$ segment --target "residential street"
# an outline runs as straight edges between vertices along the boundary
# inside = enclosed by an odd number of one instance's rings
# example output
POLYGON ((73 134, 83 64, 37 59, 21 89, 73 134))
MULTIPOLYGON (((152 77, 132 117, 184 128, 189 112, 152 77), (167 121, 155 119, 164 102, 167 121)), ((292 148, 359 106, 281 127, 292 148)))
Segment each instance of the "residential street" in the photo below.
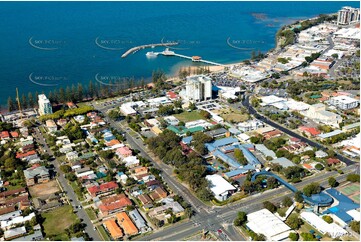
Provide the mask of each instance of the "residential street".
MULTIPOLYGON (((53 164, 56 170, 57 174, 57 179, 60 184, 70 200, 72 200, 71 204, 73 207, 77 206, 81 206, 81 204, 78 200, 77 197, 72 188, 64 177, 64 175, 60 169, 60 165, 58 161, 56 159, 50 162, 53 164)), ((85 231, 89 236, 91 238, 96 241, 100 241, 101 239, 98 233, 94 228, 94 227, 87 214, 83 208, 79 209, 74 209, 74 211, 78 211, 76 213, 78 217, 82 220, 82 222, 86 224, 85 231)), ((39 129, 40 128, 35 128, 35 134, 34 136, 38 144, 44 145, 44 150, 51 156, 55 155, 53 153, 46 143, 44 138, 42 134, 39 129)))

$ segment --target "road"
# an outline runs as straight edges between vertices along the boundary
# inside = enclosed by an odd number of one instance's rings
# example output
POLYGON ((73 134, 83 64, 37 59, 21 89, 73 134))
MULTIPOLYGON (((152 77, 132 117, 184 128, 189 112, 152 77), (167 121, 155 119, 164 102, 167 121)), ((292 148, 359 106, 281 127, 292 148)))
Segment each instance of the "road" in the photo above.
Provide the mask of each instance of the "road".
MULTIPOLYGON (((81 204, 78 200, 77 197, 72 188, 64 177, 64 175, 60 169, 60 165, 58 161, 56 159, 52 161, 49 163, 53 164, 56 170, 57 174, 58 174, 57 179, 60 184, 70 200, 72 200, 71 204, 74 206, 81 206, 81 204)), ((78 217, 82 220, 82 222, 86 224, 85 231, 93 241, 100 241, 101 239, 99 236, 98 232, 95 230, 93 225, 84 209, 80 208, 82 209, 76 209, 77 211, 76 213, 78 217)), ((38 128, 35 128, 35 132, 34 139, 35 137, 37 143, 42 145, 47 154, 48 154, 55 157, 52 151, 48 146, 45 141, 44 137, 38 128)))
MULTIPOLYGON (((112 121, 108 117, 108 121, 112 127, 121 131, 125 131, 127 141, 133 149, 138 149, 144 157, 152 161, 155 167, 163 171, 162 175, 164 180, 174 192, 184 197, 185 200, 192 205, 193 209, 198 212, 189 221, 181 222, 143 237, 137 237, 136 240, 181 240, 203 229, 212 231, 217 234, 217 230, 221 229, 223 233, 218 235, 220 240, 233 240, 244 241, 247 239, 236 230, 233 225, 233 221, 238 211, 252 212, 262 208, 262 201, 271 200, 276 202, 281 200, 280 194, 290 194, 290 191, 283 187, 252 196, 224 207, 209 207, 201 202, 185 187, 176 180, 172 175, 172 167, 166 165, 160 162, 155 162, 153 157, 150 156, 138 133, 133 132, 130 134, 130 129, 121 125, 121 123, 112 121)), ((298 189, 312 182, 326 181, 331 176, 338 176, 338 172, 328 172, 321 176, 313 176, 305 179, 302 182, 295 185, 298 189)), ((354 172, 356 166, 352 165, 344 168, 345 174, 349 173, 354 172)), ((344 181, 346 175, 343 175, 336 179, 342 178, 344 181)))
MULTIPOLYGON (((285 196, 292 196, 291 192, 283 186, 276 189, 271 190, 245 198, 238 202, 227 206, 214 208, 211 213, 201 216, 197 215, 189 221, 184 223, 174 225, 170 227, 153 233, 153 234, 138 238, 136 240, 167 240, 171 241, 176 240, 180 240, 185 237, 193 234, 205 228, 206 230, 210 228, 213 230, 220 224, 228 224, 226 231, 229 233, 231 227, 234 233, 239 233, 233 229, 232 221, 236 218, 238 211, 243 211, 248 213, 256 211, 263 208, 263 201, 270 201, 274 203, 280 203, 285 196), (201 223, 198 225, 193 225, 196 223, 201 223)), ((355 166, 344 167, 344 174, 340 175, 336 172, 328 172, 321 176, 310 177, 302 182, 294 185, 299 189, 301 189, 305 186, 313 182, 318 182, 323 186, 327 186, 329 177, 334 175, 338 182, 342 182, 346 180, 347 174, 354 172, 355 166)))
MULTIPOLYGON (((275 128, 280 130, 285 133, 293 137, 295 137, 308 144, 313 147, 326 151, 329 149, 328 148, 321 144, 317 142, 311 140, 280 125, 270 120, 264 116, 260 114, 250 105, 249 101, 249 97, 250 96, 246 95, 242 102, 243 106, 247 108, 249 113, 258 119, 267 124, 275 128)), ((347 165, 351 165, 355 163, 355 162, 348 158, 336 152, 336 158, 343 162, 347 165)))

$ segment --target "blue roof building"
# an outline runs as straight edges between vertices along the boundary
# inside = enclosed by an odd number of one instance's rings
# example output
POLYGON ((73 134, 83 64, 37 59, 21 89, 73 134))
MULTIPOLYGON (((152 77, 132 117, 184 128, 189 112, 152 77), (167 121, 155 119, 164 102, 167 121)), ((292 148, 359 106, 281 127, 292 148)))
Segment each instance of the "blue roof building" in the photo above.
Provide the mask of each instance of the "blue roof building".
POLYGON ((255 167, 251 165, 247 165, 241 168, 235 169, 237 170, 230 171, 224 174, 226 177, 227 178, 232 178, 232 177, 244 174, 246 174, 250 171, 256 170, 255 169, 255 167))
POLYGON ((220 159, 225 162, 233 168, 239 168, 241 165, 232 158, 227 155, 218 149, 216 150, 215 150, 213 154, 215 157, 220 159))
POLYGON ((215 141, 211 143, 206 143, 205 145, 209 152, 211 152, 217 149, 218 148, 233 144, 234 143, 238 143, 238 139, 237 139, 233 137, 229 137, 221 139, 215 141))
POLYGON ((193 139, 193 137, 191 136, 186 136, 188 137, 184 137, 182 140, 182 142, 186 144, 187 145, 189 145, 193 139))
POLYGON ((343 222, 347 224, 351 222, 354 218, 347 213, 347 212, 355 209, 360 208, 360 205, 352 201, 351 199, 344 195, 340 192, 332 188, 329 189, 325 190, 326 192, 339 202, 337 206, 332 207, 326 210, 323 214, 333 214, 343 221, 343 222))

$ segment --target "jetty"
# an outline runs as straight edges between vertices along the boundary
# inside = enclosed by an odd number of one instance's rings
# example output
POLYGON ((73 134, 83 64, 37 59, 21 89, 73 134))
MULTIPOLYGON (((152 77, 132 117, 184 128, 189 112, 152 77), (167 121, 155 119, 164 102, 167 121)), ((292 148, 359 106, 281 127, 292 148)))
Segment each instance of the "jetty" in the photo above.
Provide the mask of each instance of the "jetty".
POLYGON ((150 53, 154 56, 162 55, 165 56, 174 56, 182 58, 191 60, 193 62, 200 62, 212 65, 221 66, 225 66, 225 65, 218 63, 202 59, 200 56, 189 56, 178 54, 173 51, 172 51, 167 48, 167 49, 161 52, 152 52, 150 53))
POLYGON ((128 56, 128 55, 138 51, 142 49, 151 48, 162 46, 166 47, 170 46, 174 46, 180 44, 177 42, 171 42, 169 43, 163 43, 149 44, 138 46, 132 48, 126 51, 121 57, 124 58, 128 56))

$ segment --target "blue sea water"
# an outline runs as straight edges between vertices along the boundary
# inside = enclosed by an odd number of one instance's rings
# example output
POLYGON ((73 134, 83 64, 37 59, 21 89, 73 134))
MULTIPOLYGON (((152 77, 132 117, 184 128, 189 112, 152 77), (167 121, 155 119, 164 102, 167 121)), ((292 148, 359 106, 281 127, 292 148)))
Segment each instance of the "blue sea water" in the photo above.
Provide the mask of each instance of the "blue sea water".
MULTIPOLYGON (((80 82, 86 84, 91 80, 100 80, 104 82, 130 77, 149 79, 153 70, 162 69, 172 76, 181 65, 193 65, 190 61, 174 57, 159 56, 150 60, 144 54, 151 49, 142 50, 125 58, 120 57, 126 49, 136 45, 175 41, 181 44, 173 49, 178 53, 191 56, 198 55, 205 59, 222 63, 230 63, 249 58, 251 51, 231 48, 227 43, 227 39, 234 45, 241 48, 251 48, 265 52, 274 47, 276 31, 283 25, 297 20, 316 16, 321 13, 332 13, 337 11, 343 6, 359 6, 359 2, 0 2, 0 104, 4 105, 8 96, 15 96, 15 87, 19 87, 19 94, 38 91, 47 93, 54 88, 80 82), (264 14, 260 16, 253 13, 264 14)), ((162 51, 165 47, 157 47, 152 51, 162 51)))

